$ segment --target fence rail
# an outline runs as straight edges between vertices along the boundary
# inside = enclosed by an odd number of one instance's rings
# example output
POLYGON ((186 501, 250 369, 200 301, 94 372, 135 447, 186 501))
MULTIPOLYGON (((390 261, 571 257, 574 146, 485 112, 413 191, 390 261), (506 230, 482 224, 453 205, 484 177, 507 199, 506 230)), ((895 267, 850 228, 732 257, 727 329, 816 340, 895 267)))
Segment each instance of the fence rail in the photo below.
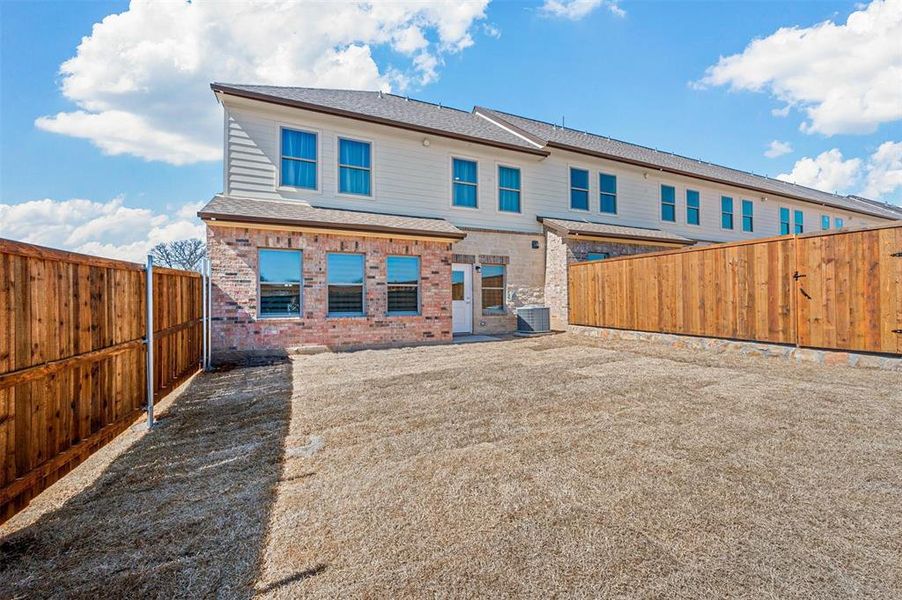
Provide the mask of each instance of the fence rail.
MULTIPOLYGON (((31 499, 127 427, 146 407, 146 287, 144 267, 137 264, 66 252, 0 239, 0 523, 26 505, 31 499)), ((199 274, 163 268, 153 268, 154 400, 160 399, 199 368, 202 341, 201 299, 202 281, 199 274)))
POLYGON ((898 354, 902 353, 902 224, 898 222, 868 229, 833 231, 690 248, 571 265, 569 269, 569 318, 570 324, 790 344, 809 347, 898 354))

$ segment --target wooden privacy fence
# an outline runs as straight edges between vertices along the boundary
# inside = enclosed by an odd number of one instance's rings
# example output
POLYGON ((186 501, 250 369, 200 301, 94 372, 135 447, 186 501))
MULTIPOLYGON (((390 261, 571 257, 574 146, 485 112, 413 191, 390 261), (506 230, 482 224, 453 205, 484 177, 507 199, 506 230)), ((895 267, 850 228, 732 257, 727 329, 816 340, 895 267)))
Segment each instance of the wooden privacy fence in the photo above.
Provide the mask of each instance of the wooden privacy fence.
MULTIPOLYGON (((32 498, 130 425, 146 407, 146 270, 140 265, 61 251, 0 239, 0 523, 26 505, 32 498)), ((154 341, 154 400, 160 399, 198 369, 202 350, 202 278, 196 273, 154 267, 152 293, 154 341)))
POLYGON ((815 348, 902 354, 902 222, 866 229, 833 231, 689 248, 571 265, 569 269, 569 318, 570 324, 790 344, 815 348))

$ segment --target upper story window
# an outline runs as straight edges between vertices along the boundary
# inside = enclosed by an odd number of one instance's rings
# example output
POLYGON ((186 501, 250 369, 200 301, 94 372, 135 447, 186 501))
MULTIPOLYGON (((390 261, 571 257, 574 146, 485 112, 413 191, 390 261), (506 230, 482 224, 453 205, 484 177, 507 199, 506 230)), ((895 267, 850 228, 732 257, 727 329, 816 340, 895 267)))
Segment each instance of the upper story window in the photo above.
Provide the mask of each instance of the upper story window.
POLYGON ((780 207, 780 235, 786 235, 791 232, 790 225, 790 210, 785 207, 780 207))
POLYGON ((844 219, 840 217, 836 217, 834 220, 834 226, 837 228, 842 228, 844 225, 844 219))
POLYGON ((794 233, 799 234, 804 233, 804 218, 803 211, 799 210, 795 210, 793 215, 794 225, 794 233))
POLYGON ((686 190, 687 223, 691 225, 700 225, 700 195, 698 191, 692 190, 686 190))
POLYGON ((617 214, 617 176, 601 173, 600 172, 599 177, 600 203, 600 212, 613 214, 617 214))
POLYGON ((476 208, 478 205, 478 169, 477 162, 458 158, 452 158, 452 205, 461 207, 476 208))
POLYGON ((371 143, 349 139, 339 138, 339 193, 369 196, 371 195, 371 143))
POLYGON ((281 164, 280 185, 284 186, 316 190, 317 186, 317 133, 281 128, 281 164))
POLYGON ((260 249, 258 255, 259 301, 259 317, 299 317, 301 313, 302 252, 297 250, 260 249))
POLYGON ((571 209, 584 210, 589 210, 589 171, 570 167, 570 203, 571 209))
POLYGON ((734 229, 733 202, 733 198, 725 196, 722 196, 721 200, 722 210, 722 221, 721 225, 723 229, 734 229))
POLYGON ((415 256, 389 256, 387 260, 387 313, 393 315, 414 315, 419 314, 420 308, 419 294, 420 274, 420 258, 415 256))
POLYGON ((505 278, 505 269, 504 265, 481 265, 482 308, 484 313, 499 313, 504 312, 505 306, 504 300, 505 278))
POLYGON ((754 232, 754 205, 751 200, 743 199, 742 202, 742 230, 745 232, 754 232))
POLYGON ((675 188, 673 186, 661 185, 661 218, 663 221, 676 222, 675 188))
POLYGON ((520 169, 511 167, 498 166, 498 199, 499 203, 498 207, 500 211, 520 213, 521 209, 521 178, 520 169))
POLYGON ((822 215, 821 218, 821 229, 824 230, 829 230, 831 221, 830 217, 827 215, 822 215))
POLYGON ((355 316, 362 315, 364 310, 364 256, 360 254, 327 253, 327 262, 328 312, 329 316, 355 316))

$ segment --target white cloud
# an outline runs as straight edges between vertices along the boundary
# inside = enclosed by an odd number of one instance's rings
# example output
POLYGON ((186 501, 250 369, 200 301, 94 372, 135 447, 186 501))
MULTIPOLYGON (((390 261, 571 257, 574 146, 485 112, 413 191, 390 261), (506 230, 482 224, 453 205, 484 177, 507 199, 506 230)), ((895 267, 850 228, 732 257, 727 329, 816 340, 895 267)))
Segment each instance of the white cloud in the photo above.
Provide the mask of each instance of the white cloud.
POLYGON ((75 199, 60 201, 49 199, 29 201, 17 204, 0 204, 0 237, 106 257, 143 263, 149 249, 158 243, 193 238, 205 239, 204 229, 196 215, 201 203, 184 205, 166 214, 156 213, 148 209, 127 207, 120 196, 106 202, 98 202, 82 199, 75 199))
POLYGON ((844 160, 840 150, 835 148, 822 153, 815 158, 804 157, 796 162, 793 169, 790 173, 778 174, 778 179, 830 192, 845 193, 851 190, 853 185, 858 181, 861 173, 861 159, 855 158, 844 160))
MULTIPOLYGON (((865 184, 863 195, 876 198, 885 197, 902 188, 902 142, 888 142, 880 145, 871 157, 866 169, 865 184)), ((902 195, 896 195, 895 202, 902 205, 902 195)))
POLYGON ((880 145, 877 150, 865 159, 857 158, 844 159, 840 150, 836 148, 824 152, 814 158, 804 157, 796 162, 791 172, 778 175, 778 179, 830 192, 849 193, 902 205, 902 142, 887 141, 880 145))
POLYGON ((790 143, 778 140, 774 140, 769 143, 768 149, 764 152, 764 156, 768 158, 775 158, 790 153, 793 149, 790 143))
POLYGON ((618 0, 545 0, 540 10, 545 15, 573 20, 578 20, 583 18, 599 7, 604 6, 615 15, 623 17, 626 13, 619 5, 618 0))
POLYGON ((809 27, 781 28, 770 36, 752 41, 742 53, 720 58, 716 64, 708 68, 698 87, 729 85, 732 90, 767 91, 785 105, 773 112, 778 116, 784 116, 790 107, 803 111, 808 119, 800 127, 803 132, 830 135, 841 133, 871 133, 881 124, 902 118, 902 0, 876 0, 849 15, 844 25, 828 21, 809 27))
POLYGON ((105 17, 80 43, 74 56, 61 65, 62 92, 78 109, 38 118, 35 126, 51 132, 88 139, 109 155, 127 154, 178 165, 220 158, 221 116, 208 85, 211 81, 389 90, 415 83, 422 86, 436 80, 444 56, 461 51, 474 43, 470 30, 484 20, 488 0, 425 0, 414 3, 386 2, 297 2, 286 0, 245 2, 132 0, 127 11, 105 17), (371 53, 374 48, 386 48, 396 53, 397 64, 379 66, 371 53))

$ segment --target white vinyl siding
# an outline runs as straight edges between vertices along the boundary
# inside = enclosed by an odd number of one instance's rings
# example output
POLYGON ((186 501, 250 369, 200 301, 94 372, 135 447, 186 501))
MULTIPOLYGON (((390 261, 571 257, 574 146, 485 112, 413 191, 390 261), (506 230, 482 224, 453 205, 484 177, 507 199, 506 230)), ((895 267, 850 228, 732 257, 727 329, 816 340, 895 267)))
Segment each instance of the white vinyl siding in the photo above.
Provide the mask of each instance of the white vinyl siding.
MULTIPOLYGON (((542 232, 537 216, 579 220, 588 219, 624 225, 662 229, 694 239, 724 241, 750 238, 738 225, 732 230, 721 230, 720 196, 750 199, 754 205, 754 237, 779 235, 779 206, 805 211, 806 229, 819 222, 821 206, 729 186, 554 149, 548 158, 328 115, 229 98, 227 104, 226 192, 241 197, 297 200, 323 207, 444 218, 457 226, 489 229, 542 232), (318 193, 278 188, 279 132, 281 126, 318 132, 320 173, 318 193), (337 194, 337 138, 369 140, 372 144, 373 197, 355 197, 337 194), (452 157, 463 157, 480 162, 477 209, 453 207, 450 202, 452 157), (498 164, 516 165, 522 173, 521 213, 498 211, 498 164), (588 170, 590 211, 570 210, 570 167, 588 170), (599 172, 617 177, 617 214, 599 213, 599 172), (660 191, 662 184, 675 188, 676 223, 660 221, 660 191), (687 225, 685 203, 687 188, 699 192, 700 225, 687 225)), ((850 225, 884 222, 878 218, 831 208, 831 214, 850 225)))

